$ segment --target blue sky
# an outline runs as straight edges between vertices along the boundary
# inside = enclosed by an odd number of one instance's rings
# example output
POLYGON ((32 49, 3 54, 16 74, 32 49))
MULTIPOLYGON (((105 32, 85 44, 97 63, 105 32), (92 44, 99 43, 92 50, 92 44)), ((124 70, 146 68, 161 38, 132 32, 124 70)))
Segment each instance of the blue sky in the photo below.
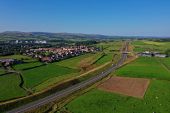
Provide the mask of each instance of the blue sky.
POLYGON ((31 31, 54 32, 62 32, 83 33, 94 34, 117 35, 123 35, 134 36, 138 35, 143 36, 170 36, 170 0, 0 0, 0 32, 7 31, 31 31))

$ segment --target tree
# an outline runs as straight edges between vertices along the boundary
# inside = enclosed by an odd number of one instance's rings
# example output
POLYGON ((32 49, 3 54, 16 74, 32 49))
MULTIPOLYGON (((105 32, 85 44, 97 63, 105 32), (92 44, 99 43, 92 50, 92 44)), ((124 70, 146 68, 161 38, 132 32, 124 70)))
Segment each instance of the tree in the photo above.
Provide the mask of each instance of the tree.
POLYGON ((170 49, 167 49, 165 52, 165 53, 169 58, 170 54, 170 49))

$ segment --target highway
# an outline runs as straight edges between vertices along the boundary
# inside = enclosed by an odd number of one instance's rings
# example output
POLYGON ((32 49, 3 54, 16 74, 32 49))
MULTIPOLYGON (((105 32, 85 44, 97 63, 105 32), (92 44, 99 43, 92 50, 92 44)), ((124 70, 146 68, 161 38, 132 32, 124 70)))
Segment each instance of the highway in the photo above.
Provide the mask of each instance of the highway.
POLYGON ((109 68, 103 72, 82 82, 80 83, 78 83, 67 88, 50 95, 46 97, 33 102, 27 104, 14 109, 10 111, 7 111, 7 113, 22 113, 27 112, 31 110, 35 109, 39 107, 47 104, 51 102, 59 100, 63 98, 65 98, 69 95, 81 89, 86 88, 86 87, 96 83, 97 82, 108 76, 112 71, 114 71, 123 64, 123 63, 127 58, 127 54, 124 53, 127 52, 129 42, 125 42, 124 49, 122 53, 121 57, 117 64, 114 64, 109 68))

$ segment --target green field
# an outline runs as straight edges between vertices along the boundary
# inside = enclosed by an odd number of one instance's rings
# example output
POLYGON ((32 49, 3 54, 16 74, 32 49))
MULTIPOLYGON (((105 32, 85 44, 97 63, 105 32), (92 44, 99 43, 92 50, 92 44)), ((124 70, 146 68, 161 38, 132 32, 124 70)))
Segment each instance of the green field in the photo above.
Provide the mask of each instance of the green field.
POLYGON ((136 77, 145 78, 154 78, 159 79, 170 80, 170 71, 169 71, 159 62, 157 58, 150 57, 152 58, 146 57, 141 57, 139 58, 133 62, 121 68, 116 71, 116 74, 120 76, 136 77))
POLYGON ((25 62, 33 62, 38 60, 32 58, 28 56, 20 55, 11 55, 9 56, 0 56, 0 59, 7 58, 8 59, 12 58, 11 59, 23 60, 25 62))
POLYGON ((96 43, 96 47, 103 48, 104 51, 111 50, 119 50, 122 46, 122 42, 120 41, 115 41, 111 42, 104 42, 97 44, 96 43))
POLYGON ((103 51, 106 55, 96 62, 97 65, 99 65, 103 64, 107 62, 111 62, 113 60, 111 59, 116 59, 116 61, 119 57, 120 59, 120 52, 119 51, 122 46, 122 42, 120 41, 116 41, 114 42, 110 42, 100 43, 95 46, 99 47, 103 47, 103 51), (115 58, 114 54, 118 54, 117 55, 115 58))
MULTIPOLYGON (((63 60, 58 62, 50 63, 46 65, 30 57, 22 55, 20 55, 0 56, 0 58, 11 58, 21 60, 25 62, 26 63, 13 65, 13 68, 17 71, 21 73, 24 80, 24 86, 29 89, 30 89, 34 92, 40 91, 52 86, 57 83, 61 83, 61 82, 66 80, 80 75, 90 70, 86 70, 83 70, 81 66, 85 64, 91 65, 89 69, 93 68, 92 69, 112 61, 113 56, 114 52, 117 54, 122 45, 122 42, 121 42, 115 41, 117 42, 103 42, 95 46, 103 46, 103 52, 89 53, 75 57, 63 60), (106 54, 103 58, 102 56, 104 51, 105 55, 106 54), (112 50, 116 50, 116 52, 114 51, 110 51, 112 50)), ((18 87, 18 84, 13 84, 15 86, 11 87, 9 85, 5 87, 9 89, 13 91, 13 87, 18 87)), ((13 95, 15 96, 13 97, 22 96, 18 90, 17 89, 15 93, 19 93, 18 95, 17 96, 13 95)), ((4 69, 0 69, 0 75, 5 73, 4 69)), ((4 75, 0 78, 0 79, 5 78, 3 79, 7 78, 8 80, 8 76, 4 75)), ((17 83, 19 82, 13 77, 11 77, 11 81, 12 79, 17 83)), ((7 99, 2 96, 2 99, 0 99, 1 100, 7 99)), ((10 82, 6 81, 6 85, 10 82)), ((92 76, 90 72, 88 75, 92 76)), ((11 99, 13 94, 13 93, 11 93, 11 99)), ((94 72, 97 73, 98 69, 94 72)), ((2 92, 1 88, 2 86, 1 85, 0 90, 2 92)))
POLYGON ((132 44, 135 48, 134 51, 138 52, 149 51, 153 51, 164 52, 168 49, 170 49, 170 42, 158 42, 150 41, 142 40, 140 41, 136 41, 132 42, 132 44))
POLYGON ((87 54, 75 57, 64 60, 57 63, 57 65, 63 66, 71 68, 80 69, 80 62, 85 60, 88 59, 88 62, 92 62, 96 60, 96 59, 101 55, 97 53, 95 54, 90 53, 88 54, 87 54))
POLYGON ((116 71, 116 75, 121 76, 132 77, 149 78, 153 78, 155 79, 151 79, 151 82, 149 87, 144 97, 144 99, 138 99, 136 98, 123 95, 107 92, 96 88, 76 98, 65 106, 63 109, 65 109, 73 113, 169 113, 170 111, 170 106, 169 108, 170 100, 169 96, 170 92, 170 71, 166 68, 170 66, 170 59, 168 58, 157 58, 141 57, 129 64, 121 68, 116 71))
POLYGON ((5 74, 5 70, 4 70, 0 68, 0 75, 5 74))
POLYGON ((107 54, 95 63, 98 65, 99 65, 103 64, 107 62, 111 62, 113 58, 113 54, 109 53, 111 54, 107 54))
POLYGON ((22 89, 19 87, 20 81, 20 79, 17 75, 13 74, 6 74, 8 75, 0 76, 0 101, 6 100, 8 99, 15 98, 23 96, 27 95, 26 94, 26 92, 22 89))
POLYGON ((159 59, 166 68, 170 70, 170 58, 159 58, 159 59))
POLYGON ((64 75, 75 73, 78 71, 75 69, 73 69, 61 66, 56 65, 56 63, 52 63, 54 64, 50 64, 36 68, 28 70, 26 70, 22 72, 25 83, 25 86, 29 88, 32 88, 41 83, 51 78, 56 77, 63 76, 64 78, 64 75))
POLYGON ((15 70, 21 70, 31 68, 38 66, 40 66, 44 63, 38 62, 32 62, 28 63, 18 64, 13 66, 15 70))
POLYGON ((170 89, 170 83, 169 81, 153 80, 152 81, 148 90, 144 98, 145 99, 139 99, 131 97, 120 95, 103 91, 96 89, 93 90, 75 99, 69 103, 65 106, 67 109, 73 113, 169 113, 170 111, 170 106, 169 108, 170 102, 170 97, 169 99, 170 89))

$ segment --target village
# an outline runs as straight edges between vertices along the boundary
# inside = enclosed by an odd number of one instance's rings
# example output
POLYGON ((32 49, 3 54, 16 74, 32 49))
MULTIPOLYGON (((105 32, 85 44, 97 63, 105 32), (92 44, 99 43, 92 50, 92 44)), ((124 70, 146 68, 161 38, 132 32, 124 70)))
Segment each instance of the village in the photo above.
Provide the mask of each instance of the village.
MULTIPOLYGON (((99 49, 94 47, 80 46, 71 46, 69 47, 52 48, 45 48, 31 49, 24 51, 26 52, 22 54, 28 56, 29 56, 33 58, 37 59, 42 62, 48 63, 52 63, 53 62, 58 61, 69 58, 76 56, 82 55, 83 54, 92 52, 99 51, 99 49)), ((21 61, 17 61, 16 59, 0 59, 0 63, 4 66, 7 67, 11 65, 21 63, 21 61)))
POLYGON ((27 51, 23 54, 25 55, 33 57, 31 58, 35 58, 39 59, 39 61, 48 63, 62 60, 68 58, 75 57, 73 56, 78 56, 82 54, 87 53, 98 51, 99 49, 93 47, 81 46, 71 46, 69 47, 52 48, 41 48, 35 49, 25 50, 27 51))

